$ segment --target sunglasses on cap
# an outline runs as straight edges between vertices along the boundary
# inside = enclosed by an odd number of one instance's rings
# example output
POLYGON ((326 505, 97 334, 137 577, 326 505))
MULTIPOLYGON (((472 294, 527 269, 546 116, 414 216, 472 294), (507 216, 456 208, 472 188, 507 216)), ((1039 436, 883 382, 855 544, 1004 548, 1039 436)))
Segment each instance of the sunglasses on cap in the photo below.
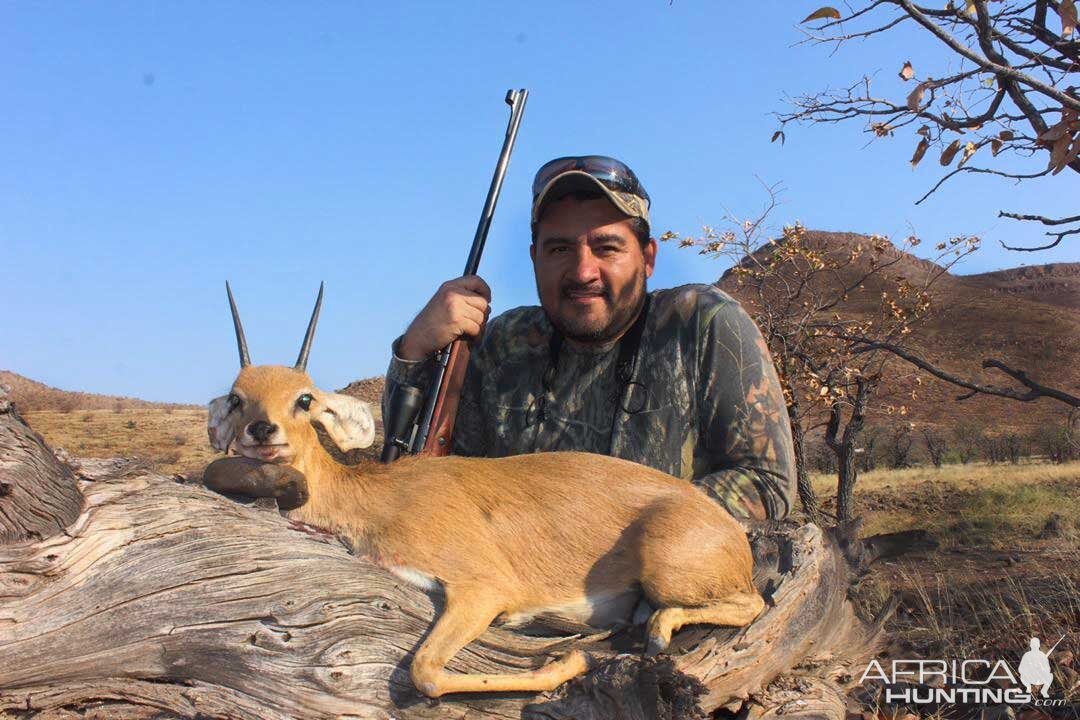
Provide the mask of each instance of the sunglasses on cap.
POLYGON ((560 175, 570 171, 578 171, 585 172, 612 191, 632 194, 642 198, 651 205, 649 196, 632 170, 622 162, 608 156, 591 155, 587 156, 574 156, 557 158, 546 163, 537 172, 532 187, 533 203, 550 182, 560 175))

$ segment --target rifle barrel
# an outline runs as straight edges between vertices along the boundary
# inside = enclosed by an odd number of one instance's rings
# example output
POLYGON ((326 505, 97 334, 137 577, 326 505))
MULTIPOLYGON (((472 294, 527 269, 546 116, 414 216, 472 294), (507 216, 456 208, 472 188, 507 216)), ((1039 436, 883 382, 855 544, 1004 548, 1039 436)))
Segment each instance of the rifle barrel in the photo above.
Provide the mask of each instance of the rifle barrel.
MULTIPOLYGON (((518 132, 529 92, 525 89, 514 90, 507 90, 505 101, 512 108, 504 141, 465 267, 463 275, 476 275, 477 271, 518 132)), ((415 453, 420 451, 425 445, 432 424, 435 407, 439 391, 445 379, 451 354, 449 346, 438 353, 436 368, 411 451, 415 453)))

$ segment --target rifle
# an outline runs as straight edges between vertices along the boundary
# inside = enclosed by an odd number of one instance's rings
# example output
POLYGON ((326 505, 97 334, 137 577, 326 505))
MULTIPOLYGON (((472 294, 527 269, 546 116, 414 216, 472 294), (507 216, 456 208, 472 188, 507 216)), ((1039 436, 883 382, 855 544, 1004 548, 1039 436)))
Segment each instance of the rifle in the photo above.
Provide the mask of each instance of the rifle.
MULTIPOLYGON (((434 377, 425 402, 421 390, 412 386, 403 385, 396 388, 388 404, 388 417, 384 419, 385 438, 381 458, 384 463, 397 459, 403 450, 412 454, 423 453, 439 456, 449 454, 461 390, 469 357, 469 349, 464 340, 456 340, 437 354, 434 377), (415 422, 423 400, 423 408, 419 423, 415 422)), ((469 254, 463 275, 475 275, 477 271, 527 100, 528 90, 520 89, 507 91, 505 101, 512 109, 501 151, 469 254)))

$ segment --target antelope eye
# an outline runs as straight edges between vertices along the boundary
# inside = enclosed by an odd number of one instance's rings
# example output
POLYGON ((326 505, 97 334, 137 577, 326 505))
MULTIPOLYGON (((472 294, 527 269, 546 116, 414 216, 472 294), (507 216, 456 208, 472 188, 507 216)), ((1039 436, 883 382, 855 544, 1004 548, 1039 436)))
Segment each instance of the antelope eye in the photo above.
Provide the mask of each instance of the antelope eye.
POLYGON ((299 408, 305 411, 308 411, 313 400, 312 395, 306 393, 297 398, 296 404, 299 408))
POLYGON ((241 403, 241 399, 235 394, 230 394, 228 398, 228 405, 230 411, 234 410, 239 407, 241 403))

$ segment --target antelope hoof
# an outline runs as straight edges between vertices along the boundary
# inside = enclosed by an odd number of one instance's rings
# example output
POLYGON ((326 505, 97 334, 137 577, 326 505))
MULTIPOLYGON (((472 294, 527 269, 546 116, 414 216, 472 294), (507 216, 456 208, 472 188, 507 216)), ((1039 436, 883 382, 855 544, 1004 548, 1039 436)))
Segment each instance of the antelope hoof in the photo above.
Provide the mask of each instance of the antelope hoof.
POLYGON ((666 651, 669 645, 669 641, 659 636, 653 635, 649 635, 647 639, 647 644, 645 652, 645 656, 652 657, 666 651))
POLYGON ((261 468, 261 472, 272 478, 273 486, 273 497, 277 500, 279 509, 284 511, 293 510, 305 504, 310 497, 305 476, 298 471, 291 467, 278 465, 268 465, 261 468))

